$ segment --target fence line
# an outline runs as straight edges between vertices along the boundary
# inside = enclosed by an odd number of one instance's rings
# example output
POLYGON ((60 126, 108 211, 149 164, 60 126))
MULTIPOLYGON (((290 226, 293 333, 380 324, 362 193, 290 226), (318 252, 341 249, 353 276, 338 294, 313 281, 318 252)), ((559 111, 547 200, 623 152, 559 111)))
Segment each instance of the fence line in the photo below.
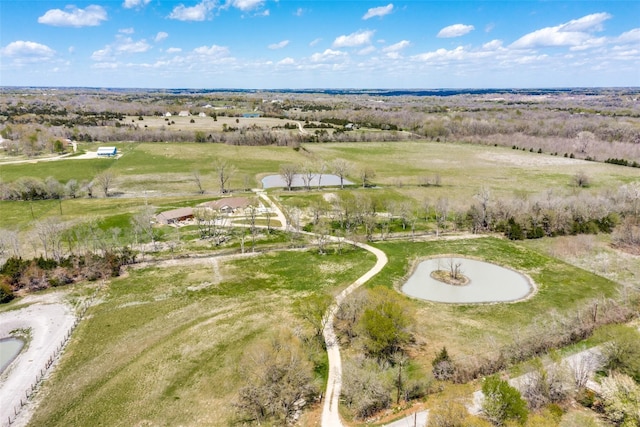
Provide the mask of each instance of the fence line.
POLYGON ((17 419, 23 407, 27 405, 37 391, 40 384, 70 339, 74 331, 84 317, 90 306, 92 306, 100 290, 105 286, 104 279, 96 289, 89 299, 79 304, 76 308, 77 315, 75 320, 60 343, 56 347, 45 363, 44 367, 35 375, 35 380, 25 391, 25 400, 20 399, 20 404, 13 407, 13 417, 9 414, 6 421, 6 426, 11 426, 17 419))

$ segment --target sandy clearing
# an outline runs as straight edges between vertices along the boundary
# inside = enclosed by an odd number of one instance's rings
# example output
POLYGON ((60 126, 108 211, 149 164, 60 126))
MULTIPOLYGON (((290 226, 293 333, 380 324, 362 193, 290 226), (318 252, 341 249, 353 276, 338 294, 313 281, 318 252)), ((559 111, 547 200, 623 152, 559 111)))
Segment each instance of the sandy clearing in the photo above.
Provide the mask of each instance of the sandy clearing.
POLYGON ((9 311, 0 314, 0 338, 11 337, 11 331, 18 329, 26 329, 30 330, 31 339, 27 346, 9 366, 0 378, 0 401, 2 405, 0 416, 0 425, 7 425, 10 417, 12 426, 21 425, 26 425, 31 415, 31 410, 21 410, 21 401, 27 403, 27 393, 31 393, 31 387, 55 365, 47 366, 50 358, 56 359, 59 354, 58 349, 66 343, 66 339, 77 320, 70 306, 62 301, 61 294, 45 294, 26 297, 21 301, 25 307, 9 311))

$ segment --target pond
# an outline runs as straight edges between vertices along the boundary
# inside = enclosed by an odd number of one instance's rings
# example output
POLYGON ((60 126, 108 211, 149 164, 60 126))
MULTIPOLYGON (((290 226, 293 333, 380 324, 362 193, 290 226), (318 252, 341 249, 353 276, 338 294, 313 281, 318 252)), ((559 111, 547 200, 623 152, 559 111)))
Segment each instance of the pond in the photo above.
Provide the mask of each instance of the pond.
MULTIPOLYGON (((327 186, 340 186, 340 179, 337 175, 329 174, 322 174, 320 175, 314 175, 310 182, 311 187, 317 187, 319 181, 322 187, 327 186)), ((262 179, 262 184, 264 189, 282 187, 286 187, 286 183, 280 175, 269 175, 262 179)), ((302 174, 296 174, 292 182, 292 187, 305 187, 302 174)), ((344 185, 354 185, 351 181, 344 179, 344 185)))
POLYGON ((413 297, 430 301, 448 303, 483 303, 517 301, 530 295, 534 288, 530 280, 525 276, 513 270, 483 261, 459 257, 441 257, 428 259, 420 262, 408 280, 401 288, 404 293, 413 297), (449 270, 451 262, 460 265, 460 272, 469 279, 469 283, 465 285, 451 285, 435 279, 431 277, 431 273, 436 270, 449 270))
POLYGON ((20 352, 24 345, 24 341, 20 339, 11 337, 12 338, 8 338, 0 339, 0 374, 4 371, 20 352))

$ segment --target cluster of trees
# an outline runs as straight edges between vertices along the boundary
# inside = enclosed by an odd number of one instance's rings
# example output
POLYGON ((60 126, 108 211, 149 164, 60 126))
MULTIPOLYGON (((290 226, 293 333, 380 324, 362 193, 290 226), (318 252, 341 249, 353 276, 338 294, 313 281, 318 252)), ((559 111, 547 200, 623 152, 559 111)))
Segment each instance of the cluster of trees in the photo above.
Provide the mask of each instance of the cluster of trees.
POLYGON ((76 198, 85 196, 90 198, 96 196, 95 191, 97 190, 105 197, 109 197, 115 183, 116 175, 113 171, 105 170, 94 177, 92 181, 84 180, 79 182, 75 179, 69 179, 64 185, 51 176, 43 180, 33 177, 22 177, 13 182, 9 183, 0 182, 0 200, 21 200, 26 201, 71 198, 76 198))
POLYGON ((408 348, 413 340, 414 313, 405 298, 390 289, 380 287, 352 295, 344 301, 337 313, 335 325, 342 343, 356 349, 359 355, 346 361, 343 370, 343 400, 357 419, 364 419, 392 405, 423 397, 431 391, 432 379, 427 375, 422 374, 409 355, 408 348))
POLYGON ((93 281, 118 276, 123 265, 130 264, 135 261, 135 256, 132 251, 125 247, 117 253, 108 251, 103 254, 88 253, 83 255, 72 255, 58 259, 40 257, 26 260, 18 257, 9 257, 0 269, 0 303, 8 302, 13 298, 16 292, 23 290, 29 292, 65 285, 85 280, 93 281))

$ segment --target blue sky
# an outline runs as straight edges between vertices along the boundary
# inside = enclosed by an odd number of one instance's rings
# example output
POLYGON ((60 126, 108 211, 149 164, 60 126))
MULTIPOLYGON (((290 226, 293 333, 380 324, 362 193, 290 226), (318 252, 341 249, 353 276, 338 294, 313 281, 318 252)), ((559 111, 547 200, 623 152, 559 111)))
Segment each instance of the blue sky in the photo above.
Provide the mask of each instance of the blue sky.
POLYGON ((640 1, 394 1, 194 0, 174 1, 152 0, 94 0, 90 1, 4 0, 0 1, 0 86, 73 86, 163 88, 457 88, 640 86, 640 1))

